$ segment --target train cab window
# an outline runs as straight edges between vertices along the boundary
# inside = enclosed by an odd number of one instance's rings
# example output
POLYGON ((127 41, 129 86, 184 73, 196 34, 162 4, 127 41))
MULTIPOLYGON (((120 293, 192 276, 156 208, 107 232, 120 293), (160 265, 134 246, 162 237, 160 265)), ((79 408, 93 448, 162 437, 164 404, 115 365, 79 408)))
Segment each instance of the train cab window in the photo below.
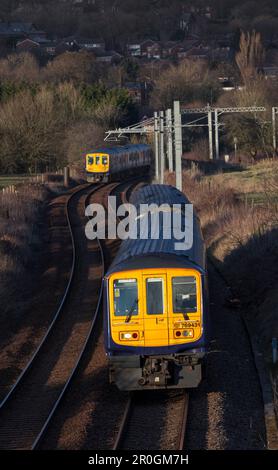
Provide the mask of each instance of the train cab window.
POLYGON ((188 313, 193 312, 191 313, 197 312, 197 292, 196 277, 173 277, 172 280, 173 304, 173 313, 188 313))
POLYGON ((101 157, 100 156, 96 156, 95 160, 95 164, 98 165, 101 163, 101 157))
POLYGON ((102 159, 102 163, 103 165, 107 165, 108 163, 108 158, 107 157, 103 157, 102 159))
POLYGON ((94 157, 90 156, 92 157, 88 157, 88 163, 89 165, 93 165, 94 161, 94 157))
POLYGON ((159 278, 148 278, 146 281, 147 308, 147 315, 153 315, 164 314, 163 288, 163 279, 159 278))
POLYGON ((138 315, 138 284, 136 279, 123 279, 119 280, 115 280, 113 285, 114 289, 114 316, 134 316, 138 315))

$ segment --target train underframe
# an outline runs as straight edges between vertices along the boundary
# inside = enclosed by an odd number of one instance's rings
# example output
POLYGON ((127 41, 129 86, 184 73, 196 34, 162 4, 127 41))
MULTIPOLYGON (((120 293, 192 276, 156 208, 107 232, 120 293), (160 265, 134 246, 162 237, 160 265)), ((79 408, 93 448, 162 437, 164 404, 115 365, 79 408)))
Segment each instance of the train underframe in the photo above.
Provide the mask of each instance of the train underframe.
POLYGON ((123 356, 115 356, 109 357, 109 367, 110 383, 114 383, 120 390, 133 391, 131 390, 163 389, 196 388, 200 384, 202 377, 202 373, 204 353, 184 353, 172 355, 165 355, 141 356, 137 355, 123 356))
POLYGON ((127 171, 110 174, 111 173, 102 173, 96 174, 98 173, 91 174, 87 172, 87 182, 92 183, 102 182, 105 183, 122 180, 123 176, 128 177, 138 176, 142 175, 143 176, 148 174, 151 167, 147 166, 145 167, 139 167, 131 169, 127 171))

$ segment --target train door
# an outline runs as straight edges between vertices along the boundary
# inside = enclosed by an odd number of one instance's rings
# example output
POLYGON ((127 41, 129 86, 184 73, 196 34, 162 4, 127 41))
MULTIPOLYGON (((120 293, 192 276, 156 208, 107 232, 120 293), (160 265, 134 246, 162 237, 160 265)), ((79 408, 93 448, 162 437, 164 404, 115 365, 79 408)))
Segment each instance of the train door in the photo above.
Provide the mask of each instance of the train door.
POLYGON ((166 274, 152 275, 143 275, 143 289, 144 293, 143 297, 144 301, 144 321, 145 343, 145 347, 167 346, 169 339, 168 311, 167 302, 167 275, 166 274))

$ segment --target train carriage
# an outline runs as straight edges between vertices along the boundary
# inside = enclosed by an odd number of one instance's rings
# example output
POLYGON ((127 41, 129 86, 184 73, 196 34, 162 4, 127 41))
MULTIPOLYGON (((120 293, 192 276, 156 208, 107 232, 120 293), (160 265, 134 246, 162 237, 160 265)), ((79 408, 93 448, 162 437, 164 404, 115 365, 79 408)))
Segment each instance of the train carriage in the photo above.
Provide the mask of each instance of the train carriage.
MULTIPOLYGON (((209 329, 208 296, 205 249, 198 218, 194 213, 193 224, 193 247, 189 250, 176 250, 175 239, 163 239, 162 219, 159 218, 158 239, 130 239, 123 241, 120 250, 104 279, 104 324, 106 351, 109 359, 110 381, 116 384, 120 390, 131 390, 165 388, 186 388, 197 387, 201 380, 202 362, 207 349, 209 329)), ((188 204, 189 202, 184 195, 172 187, 161 185, 145 186, 136 193, 131 201, 136 207, 139 216, 140 204, 155 203, 159 206, 166 203, 172 207, 176 204, 188 204)))
POLYGON ((144 174, 148 172, 151 164, 151 146, 144 144, 139 144, 137 145, 128 145, 123 147, 103 148, 91 152, 86 155, 86 174, 88 182, 102 181, 105 182, 111 181, 124 175, 128 176, 133 175, 144 174))

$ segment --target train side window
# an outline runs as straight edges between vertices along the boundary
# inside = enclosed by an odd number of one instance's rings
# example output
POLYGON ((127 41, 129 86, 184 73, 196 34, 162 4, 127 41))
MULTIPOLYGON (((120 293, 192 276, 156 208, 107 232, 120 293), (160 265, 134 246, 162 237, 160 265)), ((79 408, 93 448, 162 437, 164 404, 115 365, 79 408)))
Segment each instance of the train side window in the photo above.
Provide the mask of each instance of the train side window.
POLYGON ((191 313, 197 312, 197 292, 196 277, 173 277, 172 280, 173 305, 173 313, 188 313, 193 312, 191 313))
POLYGON ((88 164, 91 165, 94 163, 94 158, 92 157, 88 157, 88 164))
POLYGON ((114 316, 135 316, 139 314, 138 307, 138 284, 136 279, 121 279, 119 280, 115 280, 113 285, 114 295, 114 316))
POLYGON ((163 288, 163 279, 159 278, 148 278, 146 281, 147 306, 147 315, 153 315, 164 314, 163 288))

